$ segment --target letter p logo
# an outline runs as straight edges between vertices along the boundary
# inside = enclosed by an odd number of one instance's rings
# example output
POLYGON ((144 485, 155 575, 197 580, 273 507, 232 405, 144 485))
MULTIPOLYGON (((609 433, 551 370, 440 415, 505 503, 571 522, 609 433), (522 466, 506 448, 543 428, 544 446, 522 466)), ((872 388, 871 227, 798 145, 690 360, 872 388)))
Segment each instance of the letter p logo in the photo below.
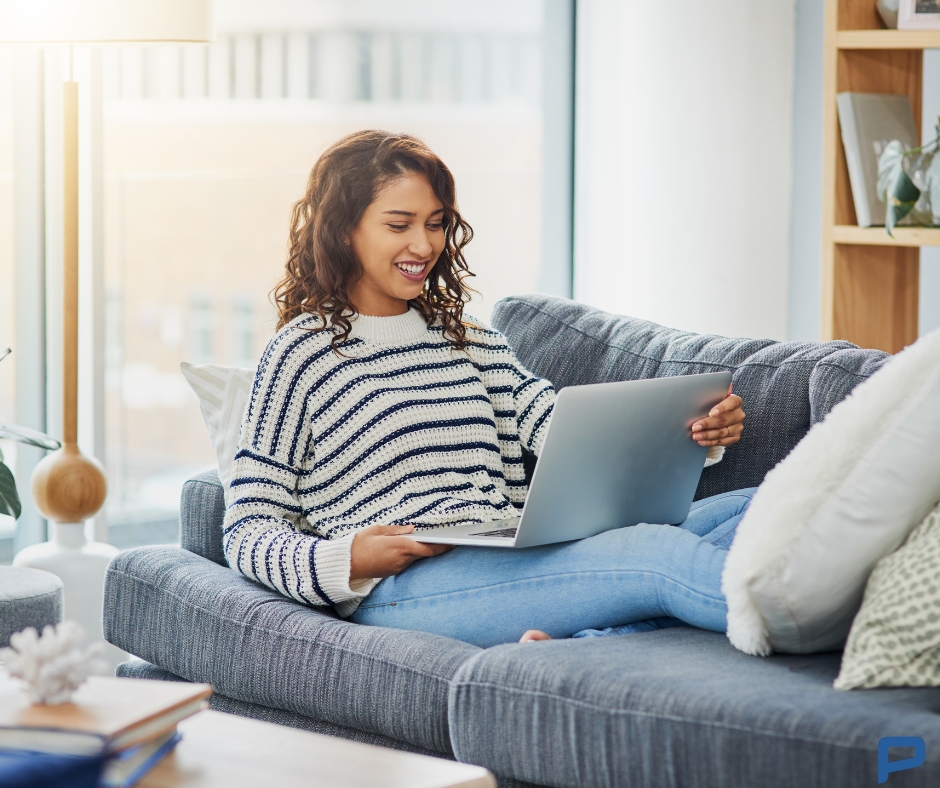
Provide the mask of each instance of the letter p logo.
POLYGON ((879 740, 878 747, 878 780, 879 784, 886 782, 890 773, 913 769, 925 763, 926 754, 925 741, 919 737, 884 737, 879 740), (910 758, 899 759, 893 761, 889 760, 889 750, 893 747, 914 748, 914 756, 910 758))

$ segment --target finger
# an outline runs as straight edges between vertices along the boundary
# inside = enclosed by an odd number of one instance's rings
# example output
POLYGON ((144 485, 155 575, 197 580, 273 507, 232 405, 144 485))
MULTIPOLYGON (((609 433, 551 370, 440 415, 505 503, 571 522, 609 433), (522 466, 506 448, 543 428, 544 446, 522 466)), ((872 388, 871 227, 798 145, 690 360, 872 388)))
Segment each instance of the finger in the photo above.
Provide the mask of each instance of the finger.
POLYGON ((725 438, 739 436, 743 431, 743 424, 735 424, 716 429, 702 431, 693 435, 693 439, 697 441, 717 441, 725 438))
POLYGON ((717 417, 710 417, 697 422, 692 425, 692 431, 693 433, 740 424, 745 421, 746 415, 744 411, 741 409, 725 413, 717 417))
POLYGON ((698 445, 707 447, 722 446, 729 446, 737 443, 740 439, 740 434, 735 434, 719 439, 697 441, 698 445))
POLYGON ((744 401, 737 395, 730 394, 727 397, 711 409, 709 413, 710 416, 716 416, 723 412, 737 409, 741 407, 744 401))
POLYGON ((415 527, 412 523, 407 525, 371 526, 363 530, 375 535, 395 536, 413 532, 415 527))
POLYGON ((429 557, 434 556, 447 551, 441 548, 450 548, 450 545, 445 545, 424 543, 404 538, 398 546, 402 553, 408 555, 418 557, 429 557))
POLYGON ((693 423, 692 427, 693 431, 714 428, 744 421, 746 414, 743 408, 738 408, 731 411, 727 411, 715 416, 710 416, 693 423))

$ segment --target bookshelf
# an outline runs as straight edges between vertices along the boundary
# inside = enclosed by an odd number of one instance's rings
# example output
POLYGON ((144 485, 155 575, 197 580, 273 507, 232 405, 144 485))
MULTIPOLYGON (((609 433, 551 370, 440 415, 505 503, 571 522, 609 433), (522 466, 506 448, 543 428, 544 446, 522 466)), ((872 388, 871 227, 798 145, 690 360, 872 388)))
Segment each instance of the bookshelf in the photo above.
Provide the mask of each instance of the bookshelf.
POLYGON ((907 94, 910 99, 918 135, 921 127, 921 107, 923 48, 940 48, 940 31, 884 30, 872 0, 825 0, 823 115, 823 196, 821 319, 822 340, 845 339, 864 347, 896 352, 917 339, 920 246, 940 246, 940 229, 904 227, 895 229, 893 240, 882 227, 858 228, 836 110, 836 94, 843 91, 907 94))

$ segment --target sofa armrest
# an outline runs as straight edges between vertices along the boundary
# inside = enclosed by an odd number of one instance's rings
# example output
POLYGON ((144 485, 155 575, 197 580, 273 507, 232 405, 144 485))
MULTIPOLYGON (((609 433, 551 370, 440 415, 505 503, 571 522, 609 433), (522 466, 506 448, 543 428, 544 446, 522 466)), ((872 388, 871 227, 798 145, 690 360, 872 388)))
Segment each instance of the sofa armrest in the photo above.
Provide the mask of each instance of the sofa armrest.
POLYGON ((180 505, 180 535, 182 548, 223 566, 227 566, 223 548, 222 530, 225 513, 224 491, 216 471, 210 471, 196 476, 186 481, 182 489, 180 505))

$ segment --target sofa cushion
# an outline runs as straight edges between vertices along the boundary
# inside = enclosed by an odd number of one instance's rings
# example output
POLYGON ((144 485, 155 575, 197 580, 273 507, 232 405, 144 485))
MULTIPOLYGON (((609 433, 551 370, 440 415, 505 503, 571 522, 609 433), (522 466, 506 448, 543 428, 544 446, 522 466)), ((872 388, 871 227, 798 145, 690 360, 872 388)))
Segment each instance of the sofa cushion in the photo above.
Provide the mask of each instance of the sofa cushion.
POLYGON ((240 574, 177 547, 156 546, 124 551, 111 562, 106 579, 104 605, 104 634, 108 641, 187 680, 211 683, 219 693, 234 699, 289 711, 333 724, 379 734, 437 752, 449 752, 447 708, 448 683, 459 665, 480 650, 472 645, 425 633, 359 626, 294 601, 244 578, 240 574))
POLYGON ((791 788, 814 785, 838 788, 877 784, 878 739, 885 736, 919 736, 926 741, 927 763, 918 769, 890 777, 904 785, 929 786, 940 782, 940 689, 896 689, 849 693, 835 691, 831 684, 839 669, 840 655, 750 657, 735 650, 721 634, 683 627, 617 637, 506 645, 480 652, 461 667, 452 681, 450 697, 451 739, 456 757, 518 779, 559 786, 630 786, 634 788, 757 786, 764 788, 791 788))
MULTIPOLYGON (((373 733, 369 733, 352 728, 344 727, 280 709, 233 699, 215 692, 209 699, 209 707, 214 710, 319 733, 383 747, 431 755, 439 754, 373 733)), ((143 660, 134 659, 118 665, 114 674, 119 677, 149 680, 174 681, 186 681, 180 677, 164 669, 143 660)))
POLYGON ((881 351, 859 349, 848 342, 776 342, 772 340, 737 339, 679 331, 644 320, 611 314, 567 299, 540 295, 506 297, 495 305, 492 316, 493 326, 505 334, 522 363, 535 373, 552 381, 557 390, 570 385, 730 370, 734 375, 734 391, 743 398, 747 419, 741 441, 727 450, 722 462, 703 472, 696 498, 759 485, 766 474, 801 440, 812 424, 823 419, 830 409, 860 382, 875 372, 889 356, 881 351))

